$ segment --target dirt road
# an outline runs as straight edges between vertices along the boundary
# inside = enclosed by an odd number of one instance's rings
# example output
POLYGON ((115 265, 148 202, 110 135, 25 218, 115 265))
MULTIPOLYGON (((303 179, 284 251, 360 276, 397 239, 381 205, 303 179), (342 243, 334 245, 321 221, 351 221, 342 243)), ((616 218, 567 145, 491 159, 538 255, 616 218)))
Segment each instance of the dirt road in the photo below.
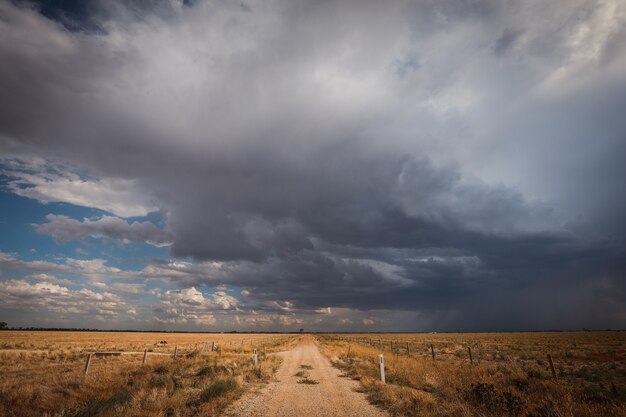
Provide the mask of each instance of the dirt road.
POLYGON ((322 355, 311 337, 304 337, 301 343, 291 350, 279 354, 284 360, 276 375, 276 382, 271 383, 259 392, 251 392, 247 394, 229 408, 226 412, 226 416, 239 417, 324 417, 339 416, 346 417, 350 416, 361 417, 388 417, 388 414, 369 404, 364 394, 358 393, 353 390, 359 386, 358 382, 340 376, 340 371, 332 367, 329 361, 322 355), (320 382, 316 384, 297 383, 304 378, 295 375, 299 372, 304 372, 310 380, 320 382), (308 365, 313 369, 303 369, 302 365, 308 365))

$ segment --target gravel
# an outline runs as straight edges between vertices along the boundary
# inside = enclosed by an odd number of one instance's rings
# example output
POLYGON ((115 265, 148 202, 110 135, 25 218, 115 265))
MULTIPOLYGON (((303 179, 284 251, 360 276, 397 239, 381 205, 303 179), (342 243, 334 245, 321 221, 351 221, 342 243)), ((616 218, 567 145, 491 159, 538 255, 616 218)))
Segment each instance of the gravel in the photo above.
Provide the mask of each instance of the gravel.
POLYGON ((291 350, 277 354, 284 360, 276 375, 276 380, 260 390, 249 392, 227 410, 226 415, 232 417, 324 417, 335 416, 376 417, 390 417, 387 413, 375 407, 368 402, 365 395, 354 391, 358 388, 359 383, 348 378, 340 377, 340 371, 332 367, 329 361, 322 355, 311 337, 304 337, 301 343, 291 350), (317 384, 306 384, 298 383, 302 378, 295 375, 302 370, 301 365, 309 365, 314 368, 306 371, 308 378, 320 382, 317 384))

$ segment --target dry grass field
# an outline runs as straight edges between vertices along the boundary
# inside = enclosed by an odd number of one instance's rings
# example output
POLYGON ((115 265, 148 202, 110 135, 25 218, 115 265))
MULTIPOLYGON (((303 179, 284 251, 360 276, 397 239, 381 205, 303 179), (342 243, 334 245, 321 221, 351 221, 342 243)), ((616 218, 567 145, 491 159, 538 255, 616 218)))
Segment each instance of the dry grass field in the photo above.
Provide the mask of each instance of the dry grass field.
POLYGON ((614 416, 626 416, 626 332, 556 332, 550 333, 445 334, 326 335, 318 337, 322 351, 348 376, 360 380, 362 388, 369 396, 371 401, 389 410, 395 416, 521 416, 525 417, 614 416), (386 385, 380 382, 378 356, 384 354, 386 365, 386 385), (547 357, 548 353, 553 358, 555 379, 547 357), (472 351, 473 364, 470 362, 468 346, 472 351), (435 360, 431 357, 434 349, 435 360))
POLYGON ((50 416, 77 417, 100 416, 179 416, 214 415, 235 399, 252 384, 267 382, 280 364, 278 357, 262 354, 287 349, 296 342, 299 337, 284 335, 151 333, 61 332, 1 331, 0 336, 0 416, 50 416), (94 354, 87 376, 84 372, 87 355, 94 352, 107 352, 103 355, 94 354), (251 354, 254 348, 258 349, 261 362, 259 367, 254 367, 251 354), (147 363, 142 365, 144 350, 148 350, 147 363), (215 340, 217 349, 211 353, 210 345, 215 340), (177 356, 172 357, 178 345, 177 356))
MULTIPOLYGON (((555 417, 626 416, 626 332, 560 332, 554 333, 316 335, 315 339, 321 349, 346 376, 359 380, 370 401, 397 416, 472 416, 555 417), (383 353, 386 361, 386 385, 380 382, 378 356, 383 353), (549 353, 553 361, 555 378, 547 358, 549 353)), ((298 343, 300 335, 72 332, 1 331, 0 336, 0 417, 11 416, 85 417, 92 416, 176 416, 217 415, 248 389, 265 385, 280 366, 280 358, 269 353, 290 349, 298 343), (261 358, 260 367, 253 366, 252 351, 257 348, 261 358), (84 374, 87 355, 94 352, 89 372, 84 374), (142 365, 144 350, 148 350, 147 363, 142 365), (217 350, 211 351, 211 342, 216 342, 217 350)))

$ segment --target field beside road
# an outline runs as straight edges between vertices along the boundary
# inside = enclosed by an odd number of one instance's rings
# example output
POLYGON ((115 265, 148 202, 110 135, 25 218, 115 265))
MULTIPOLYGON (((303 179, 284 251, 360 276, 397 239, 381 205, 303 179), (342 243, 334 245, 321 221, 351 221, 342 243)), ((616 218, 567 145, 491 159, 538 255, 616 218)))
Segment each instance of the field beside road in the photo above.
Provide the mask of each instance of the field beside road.
POLYGON ((71 417, 112 416, 178 417, 202 415, 214 415, 243 393, 250 385, 267 382, 280 364, 280 359, 269 353, 287 349, 298 341, 299 336, 258 334, 217 334, 106 332, 56 332, 2 331, 0 335, 0 416, 30 417, 51 416, 71 417), (254 348, 258 350, 260 364, 256 368, 251 357, 254 348), (89 353, 92 357, 88 373, 83 374, 89 353), (142 365, 144 352, 147 352, 146 364, 142 365), (216 349, 210 350, 214 341, 216 349))
POLYGON ((241 416, 341 416, 558 417, 626 416, 626 332, 591 332, 448 334, 326 334, 310 335, 66 332, 1 331, 0 336, 0 416, 95 417, 128 416, 132 417, 241 416), (383 354, 386 383, 381 383, 379 357, 383 354), (253 349, 258 352, 259 366, 253 363, 253 349), (88 373, 84 373, 89 353, 92 357, 88 373))
POLYGON ((351 377, 358 380, 372 402, 384 407, 396 415, 423 416, 516 416, 524 417, 607 416, 626 416, 626 332, 608 332, 599 332, 414 334, 353 334, 320 336, 321 349, 335 365, 351 377), (379 354, 385 355, 386 385, 380 382, 379 354))

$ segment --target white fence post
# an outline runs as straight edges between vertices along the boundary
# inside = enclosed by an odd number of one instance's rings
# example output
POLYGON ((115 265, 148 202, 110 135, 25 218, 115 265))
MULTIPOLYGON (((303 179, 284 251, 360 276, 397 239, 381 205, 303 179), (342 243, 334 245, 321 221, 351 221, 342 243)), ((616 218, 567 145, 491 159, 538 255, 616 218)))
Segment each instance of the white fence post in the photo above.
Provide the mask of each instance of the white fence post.
POLYGON ((92 353, 89 353, 87 357, 84 371, 84 375, 86 375, 88 372, 90 365, 92 357, 92 353))
POLYGON ((383 354, 380 354, 379 357, 380 367, 380 371, 381 379, 382 383, 386 383, 385 378, 385 371, 384 358, 383 354))

